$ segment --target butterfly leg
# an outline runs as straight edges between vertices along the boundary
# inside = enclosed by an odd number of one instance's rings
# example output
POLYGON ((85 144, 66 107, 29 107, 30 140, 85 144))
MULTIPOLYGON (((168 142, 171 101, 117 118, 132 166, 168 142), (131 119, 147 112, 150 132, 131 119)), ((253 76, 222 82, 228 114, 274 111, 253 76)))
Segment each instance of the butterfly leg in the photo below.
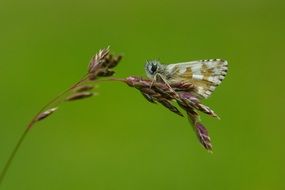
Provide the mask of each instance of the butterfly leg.
POLYGON ((155 74, 152 81, 150 85, 150 88, 152 88, 152 87, 154 83, 155 82, 159 82, 157 81, 157 77, 158 75, 161 79, 162 80, 163 80, 161 75, 157 73, 158 74, 155 74))
POLYGON ((175 90, 173 90, 173 89, 167 81, 161 74, 157 73, 154 77, 154 80, 153 80, 151 85, 154 85, 152 84, 156 81, 157 83, 158 81, 165 84, 171 92, 171 93, 175 94, 175 96, 179 98, 179 96, 175 90))

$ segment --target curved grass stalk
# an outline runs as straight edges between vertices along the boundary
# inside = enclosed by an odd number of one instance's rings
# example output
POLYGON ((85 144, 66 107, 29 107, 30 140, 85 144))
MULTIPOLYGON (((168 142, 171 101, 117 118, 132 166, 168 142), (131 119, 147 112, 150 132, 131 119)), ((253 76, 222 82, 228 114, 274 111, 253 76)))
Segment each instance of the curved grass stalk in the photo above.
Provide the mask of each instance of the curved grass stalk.
POLYGON ((82 84, 88 80, 88 75, 85 75, 81 80, 74 84, 69 88, 54 98, 41 108, 40 110, 32 119, 28 124, 26 127, 26 128, 20 137, 16 145, 13 150, 4 166, 4 167, 0 175, 0 185, 1 185, 5 177, 7 172, 11 165, 15 157, 15 156, 23 142, 31 128, 33 127, 35 123, 47 117, 52 113, 55 111, 55 107, 56 107, 65 100, 64 99, 71 91, 82 84))
POLYGON ((35 114, 31 121, 28 123, 24 131, 20 137, 8 159, 4 166, 4 167, 0 174, 0 185, 2 184, 7 172, 11 165, 19 149, 26 137, 31 128, 39 121, 44 119, 52 114, 63 101, 72 101, 81 99, 89 97, 94 94, 89 91, 93 89, 93 85, 86 85, 84 83, 97 81, 98 78, 113 76, 114 72, 112 69, 118 64, 122 57, 120 56, 113 56, 109 51, 109 47, 99 51, 95 56, 93 56, 89 64, 88 71, 86 75, 80 80, 74 84, 66 90, 54 98, 41 108, 39 112, 35 114))

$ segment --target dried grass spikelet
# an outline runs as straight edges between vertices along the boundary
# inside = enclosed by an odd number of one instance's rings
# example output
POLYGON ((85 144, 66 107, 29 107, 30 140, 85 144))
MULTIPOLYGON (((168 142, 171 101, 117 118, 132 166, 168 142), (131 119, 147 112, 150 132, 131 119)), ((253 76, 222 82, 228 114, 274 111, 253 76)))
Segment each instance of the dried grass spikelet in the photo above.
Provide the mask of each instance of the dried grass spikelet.
POLYGON ((212 146, 210 137, 209 137, 207 129, 200 123, 199 115, 197 111, 200 111, 206 114, 210 115, 214 117, 218 117, 210 108, 202 104, 198 98, 193 95, 194 89, 193 84, 184 82, 180 82, 168 84, 161 82, 153 82, 152 80, 146 79, 139 77, 132 76, 127 78, 123 81, 131 87, 138 89, 149 102, 154 103, 159 103, 171 111, 181 116, 183 116, 182 112, 172 103, 176 102, 182 109, 186 111, 189 122, 191 123, 196 134, 200 142, 207 151, 212 152, 212 146))
POLYGON ((107 77, 112 76, 115 72, 111 69, 115 67, 116 67, 122 58, 122 56, 121 55, 115 56, 109 53, 109 47, 99 51, 95 56, 93 56, 89 64, 88 74, 89 80, 94 80, 98 78, 96 77, 107 77))
POLYGON ((183 116, 183 114, 172 104, 171 100, 173 100, 176 96, 167 86, 162 83, 154 83, 153 84, 151 80, 143 80, 142 78, 136 77, 128 77, 125 81, 129 86, 134 87, 139 90, 143 95, 149 102, 154 103, 158 102, 171 111, 181 116, 183 116))
POLYGON ((78 92, 71 95, 66 98, 67 101, 71 101, 76 100, 87 98, 92 96, 93 94, 92 92, 84 91, 82 92, 78 92))
POLYGON ((38 121, 42 120, 46 118, 52 114, 57 110, 56 106, 55 108, 51 108, 47 110, 42 112, 37 116, 35 120, 38 121))
POLYGON ((115 67, 116 67, 122 58, 122 56, 120 55, 111 55, 110 51, 108 46, 107 48, 101 49, 96 55, 91 58, 89 65, 86 79, 79 84, 74 89, 65 99, 67 101, 71 101, 84 99, 90 97, 95 94, 94 93, 90 91, 94 88, 92 81, 93 82, 101 78, 109 77, 113 75, 114 75, 115 71, 111 70, 115 67))
POLYGON ((83 85, 76 87, 74 90, 74 92, 84 92, 92 90, 94 87, 93 85, 83 85))
POLYGON ((182 100, 182 103, 181 101, 177 101, 181 108, 182 108, 186 111, 188 119, 191 124, 196 135, 197 136, 200 143, 207 151, 212 152, 212 148, 211 139, 206 128, 200 123, 200 118, 198 113, 195 109, 195 108, 185 102, 185 100, 182 100))

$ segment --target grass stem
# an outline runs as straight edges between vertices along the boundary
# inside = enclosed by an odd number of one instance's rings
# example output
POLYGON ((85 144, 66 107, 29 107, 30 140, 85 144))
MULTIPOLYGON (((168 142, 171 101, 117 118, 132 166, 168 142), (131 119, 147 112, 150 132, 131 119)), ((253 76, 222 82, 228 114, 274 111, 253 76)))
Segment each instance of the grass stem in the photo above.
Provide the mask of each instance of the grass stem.
POLYGON ((85 75, 82 79, 77 82, 70 87, 68 89, 61 93, 50 101, 44 106, 40 109, 40 110, 27 125, 26 128, 20 137, 16 145, 13 150, 4 166, 3 170, 1 171, 0 178, 0 187, 5 177, 7 172, 11 165, 15 157, 15 156, 23 142, 27 135, 30 130, 38 120, 37 119, 41 113, 52 106, 56 106, 60 104, 63 100, 63 97, 67 94, 72 90, 88 80, 88 75, 85 75))

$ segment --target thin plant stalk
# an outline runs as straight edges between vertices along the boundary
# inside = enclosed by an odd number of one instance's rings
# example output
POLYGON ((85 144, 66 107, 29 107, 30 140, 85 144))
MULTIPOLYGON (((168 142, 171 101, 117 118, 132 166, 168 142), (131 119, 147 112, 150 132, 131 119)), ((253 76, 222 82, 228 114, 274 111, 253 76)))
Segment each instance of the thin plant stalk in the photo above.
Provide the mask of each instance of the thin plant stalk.
POLYGON ((41 108, 40 110, 32 119, 28 124, 26 127, 26 128, 20 137, 17 143, 9 157, 0 175, 0 186, 2 183, 4 178, 14 159, 16 154, 27 135, 30 130, 38 120, 39 116, 46 110, 52 106, 54 105, 54 106, 58 105, 63 101, 63 97, 72 90, 88 80, 88 74, 81 79, 81 80, 74 84, 66 90, 54 98, 41 108))
POLYGON ((119 63, 122 57, 121 55, 115 56, 110 54, 109 47, 101 50, 94 56, 92 58, 89 64, 88 71, 80 80, 72 85, 66 90, 54 98, 41 108, 39 112, 35 114, 31 121, 27 124, 26 128, 20 137, 17 143, 9 157, 3 169, 0 174, 0 185, 2 184, 3 180, 7 173, 7 172, 11 165, 19 149, 31 128, 33 127, 35 123, 46 118, 47 117, 52 114, 63 101, 73 101, 89 97, 94 94, 90 91, 93 87, 87 86, 83 84, 90 82, 97 82, 97 79, 104 77, 110 77, 115 73, 112 69, 119 63), (75 89, 78 87, 80 89, 75 89))

